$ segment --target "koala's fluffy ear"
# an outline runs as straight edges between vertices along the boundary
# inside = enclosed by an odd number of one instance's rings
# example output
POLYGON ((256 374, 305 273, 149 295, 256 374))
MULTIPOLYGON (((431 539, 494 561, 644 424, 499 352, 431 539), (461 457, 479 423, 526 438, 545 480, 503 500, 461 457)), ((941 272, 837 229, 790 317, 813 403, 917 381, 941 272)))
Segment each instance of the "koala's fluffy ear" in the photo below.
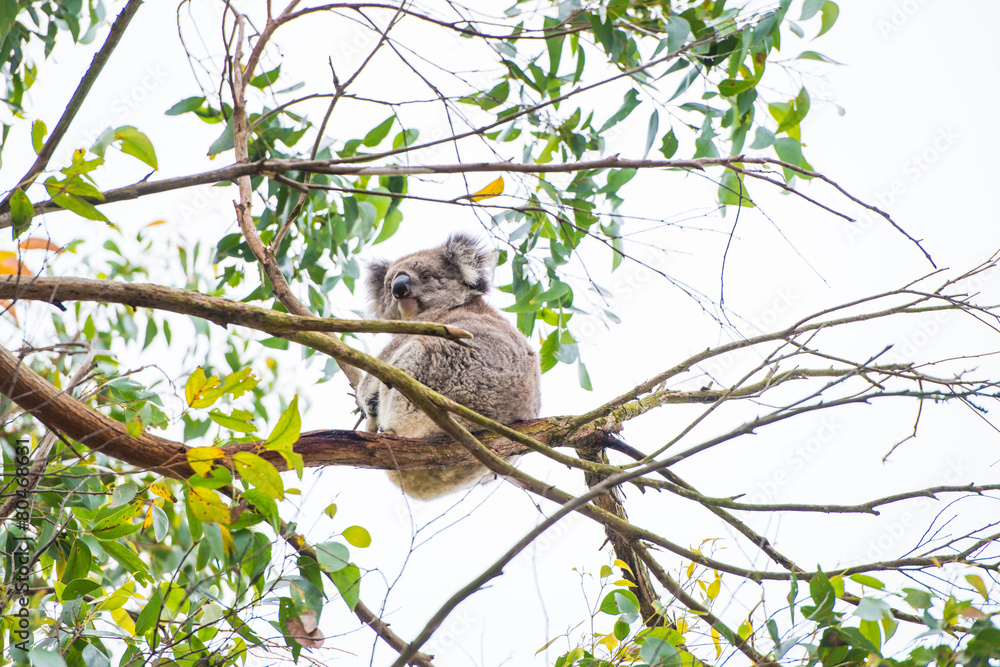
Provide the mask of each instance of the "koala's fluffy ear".
POLYGON ((474 290, 484 294, 489 290, 496 261, 496 253, 483 247, 480 241, 466 234, 457 233, 450 236, 445 243, 442 251, 444 258, 458 268, 464 282, 474 290))
POLYGON ((384 283, 387 271, 391 263, 386 260, 374 260, 367 265, 366 278, 366 285, 367 295, 369 302, 369 310, 376 317, 383 318, 387 316, 382 314, 382 306, 386 296, 385 283, 384 283))

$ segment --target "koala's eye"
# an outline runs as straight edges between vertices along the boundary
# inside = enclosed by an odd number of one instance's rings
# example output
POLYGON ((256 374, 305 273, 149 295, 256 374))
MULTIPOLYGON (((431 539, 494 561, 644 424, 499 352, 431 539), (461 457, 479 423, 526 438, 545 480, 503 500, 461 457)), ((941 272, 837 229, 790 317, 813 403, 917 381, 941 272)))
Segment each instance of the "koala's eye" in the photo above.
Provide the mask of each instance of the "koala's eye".
POLYGON ((421 276, 422 281, 429 281, 433 279, 433 275, 429 273, 426 273, 421 276))

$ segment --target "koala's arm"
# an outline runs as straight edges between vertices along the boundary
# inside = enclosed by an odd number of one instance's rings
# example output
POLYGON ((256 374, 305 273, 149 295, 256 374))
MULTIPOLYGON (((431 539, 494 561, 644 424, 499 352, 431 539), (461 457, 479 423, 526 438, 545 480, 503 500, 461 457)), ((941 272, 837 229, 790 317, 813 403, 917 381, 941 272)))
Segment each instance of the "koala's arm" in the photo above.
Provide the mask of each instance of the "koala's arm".
POLYGON ((359 383, 356 392, 359 405, 364 413, 366 418, 366 430, 370 432, 376 432, 379 426, 378 417, 379 389, 381 382, 372 375, 365 373, 359 383))
MULTIPOLYGON (((490 330, 474 331, 475 337, 468 346, 438 338, 414 337, 398 348, 386 361, 403 370, 420 382, 459 403, 487 417, 505 423, 537 418, 540 408, 538 359, 525 340, 512 327, 510 332, 490 330)), ((412 437, 423 437, 440 434, 440 430, 396 391, 385 387, 379 393, 379 422, 383 428, 393 428, 397 434, 412 437)))

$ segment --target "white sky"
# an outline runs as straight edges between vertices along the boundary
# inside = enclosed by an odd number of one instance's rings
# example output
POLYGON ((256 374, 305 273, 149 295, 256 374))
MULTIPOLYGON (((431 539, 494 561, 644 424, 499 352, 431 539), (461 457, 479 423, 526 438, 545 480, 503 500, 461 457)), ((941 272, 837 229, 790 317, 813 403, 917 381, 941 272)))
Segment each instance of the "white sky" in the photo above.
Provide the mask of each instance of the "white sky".
MULTIPOLYGON (((841 67, 806 65, 813 106, 802 134, 812 165, 865 201, 880 201, 913 236, 922 239, 941 267, 969 268, 1000 248, 1000 227, 989 203, 996 182, 991 160, 999 142, 984 124, 1000 107, 992 32, 1000 20, 1000 6, 986 1, 963 3, 962 12, 940 0, 842 2, 838 26, 812 45, 786 43, 785 56, 813 48, 845 64, 841 67)), ((924 436, 882 466, 880 458, 912 429, 913 409, 883 405, 796 421, 687 463, 677 471, 708 494, 759 494, 751 499, 851 502, 939 482, 996 482, 997 433, 966 410, 938 410, 924 416, 924 436)), ((533 498, 506 485, 477 489, 454 511, 420 531, 411 554, 411 531, 437 517, 450 503, 407 506, 379 472, 331 468, 303 485, 305 511, 294 519, 317 542, 355 522, 371 530, 374 545, 352 553, 366 575, 362 598, 375 609, 392 582, 385 618, 403 638, 414 636, 437 607, 528 530, 540 518, 533 498), (333 492, 340 510, 334 522, 314 519, 333 492)), ((743 213, 726 269, 726 302, 744 321, 741 332, 774 328, 823 307, 904 284, 930 269, 917 250, 880 220, 852 225, 754 184, 750 186, 774 225, 755 213, 743 213)), ((538 647, 587 618, 584 590, 594 605, 596 571, 609 560, 598 525, 570 516, 449 617, 434 645, 440 665, 550 664, 564 642, 535 657, 538 647)), ((64 163, 71 149, 90 144, 103 124, 134 124, 152 138, 162 165, 156 179, 229 164, 231 153, 213 161, 199 157, 221 129, 162 116, 173 103, 197 92, 179 48, 171 3, 146 3, 57 154, 64 163)), ((617 288, 615 310, 624 323, 608 331, 594 325, 577 329, 595 391, 579 390, 574 368, 557 368, 543 377, 543 415, 576 414, 592 408, 700 349, 727 339, 699 308, 657 277, 628 264, 603 284, 617 288)), ((889 552, 916 541, 924 529, 905 513, 930 517, 934 506, 887 511, 881 520, 787 517, 776 523, 755 516, 747 521, 807 568, 822 558, 828 567, 870 559, 889 536, 889 552)), ((107 213, 130 234, 152 220, 166 219, 152 236, 216 239, 235 230, 231 204, 236 191, 215 189, 107 207, 107 213)), ((689 505, 664 496, 642 498, 628 491, 631 518, 686 547, 718 536, 721 559, 765 564, 741 541, 689 505)), ((899 359, 965 349, 996 349, 996 337, 952 321, 913 320, 868 330, 874 338, 833 340, 842 350, 876 349, 895 342, 899 359)), ((625 189, 630 213, 676 220, 710 207, 713 185, 693 176, 657 173, 639 177, 625 189)), ((664 269, 716 297, 723 235, 673 230, 659 239, 672 245, 664 269)), ((303 50, 305 34, 286 37, 283 66, 290 82, 309 75, 326 85, 326 54, 351 59, 344 44, 366 45, 359 31, 318 18, 304 29, 330 31, 303 50)), ((407 204, 402 234, 378 249, 389 258, 417 245, 432 245, 456 229, 483 230, 467 210, 407 204)), ((58 49, 31 95, 30 112, 52 127, 90 58, 58 49)), ((310 369, 288 391, 305 390, 304 430, 353 426, 344 379, 309 388, 317 374, 310 369)), ((672 407, 631 424, 624 436, 635 447, 651 450, 700 411, 672 407)), ((355 629, 354 620, 334 601, 324 609, 323 626, 332 646, 369 659, 374 635, 355 629)), ((10 188, 31 161, 26 126, 10 136, 0 169, 0 183, 10 188)), ((109 189, 144 177, 146 169, 127 156, 112 156, 100 184, 109 189)), ((546 461, 527 457, 523 468, 568 490, 582 490, 581 480, 546 461)), ((59 243, 91 234, 77 217, 46 215, 44 226, 59 243)), ((639 112, 622 127, 623 157, 641 152, 647 116, 639 112)), ((373 116, 347 109, 336 126, 361 132, 388 114, 373 116)), ((723 616, 735 628, 756 598, 747 586, 723 616)), ((805 191, 840 210, 859 213, 829 188, 813 183, 805 191)), ((21 323, 30 336, 45 326, 47 310, 23 310, 21 323)), ((443 63, 462 59, 452 43, 434 44, 443 63)), ((752 360, 748 355, 731 368, 706 369, 725 379, 752 360)), ((397 82, 377 81, 368 90, 398 94, 397 82)), ((206 40, 219 40, 217 23, 202 25, 206 40)), ((6 343, 22 335, 4 323, 0 335, 6 343)), ((729 228, 732 215, 720 223, 695 219, 690 224, 729 228)), ((464 186, 452 179, 438 190, 461 194, 464 186)), ((787 90, 798 86, 778 73, 772 84, 787 90)), ((385 664, 391 653, 379 645, 374 664, 385 664)), ((985 503, 967 509, 981 524, 985 503)), ((998 285, 986 283, 984 292, 999 295, 998 285)), ((594 253, 593 262, 608 264, 607 255, 594 253)), ((807 34, 815 34, 816 20, 804 24, 807 34)), ((344 312, 362 305, 341 300, 344 312)), ((610 630, 606 616, 595 629, 610 630)), ((445 152, 436 161, 455 160, 445 152)))

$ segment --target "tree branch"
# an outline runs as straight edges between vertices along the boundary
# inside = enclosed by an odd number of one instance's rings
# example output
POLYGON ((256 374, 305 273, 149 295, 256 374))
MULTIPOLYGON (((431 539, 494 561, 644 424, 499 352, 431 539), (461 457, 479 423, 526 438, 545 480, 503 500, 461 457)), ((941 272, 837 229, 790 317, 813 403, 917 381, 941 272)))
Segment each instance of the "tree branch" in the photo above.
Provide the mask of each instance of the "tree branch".
POLYGON ((91 301, 122 304, 134 308, 149 308, 202 318, 221 326, 237 325, 279 336, 286 336, 299 332, 374 333, 403 333, 436 336, 452 340, 471 339, 473 334, 459 328, 435 323, 394 320, 352 320, 332 318, 305 317, 207 295, 196 291, 149 284, 65 277, 34 278, 27 280, 20 276, 2 276, 0 280, 0 298, 43 301, 58 306, 67 301, 91 301))
MULTIPOLYGON (((15 189, 26 190, 44 170, 70 125, 120 40, 133 17, 142 4, 142 0, 129 0, 116 19, 104 43, 93 59, 90 66, 78 85, 59 120, 41 149, 35 161, 18 183, 15 189)), ((9 200, 13 190, 0 201, 0 209, 9 219, 9 200)), ((7 226, 0 222, 0 228, 7 226)))

